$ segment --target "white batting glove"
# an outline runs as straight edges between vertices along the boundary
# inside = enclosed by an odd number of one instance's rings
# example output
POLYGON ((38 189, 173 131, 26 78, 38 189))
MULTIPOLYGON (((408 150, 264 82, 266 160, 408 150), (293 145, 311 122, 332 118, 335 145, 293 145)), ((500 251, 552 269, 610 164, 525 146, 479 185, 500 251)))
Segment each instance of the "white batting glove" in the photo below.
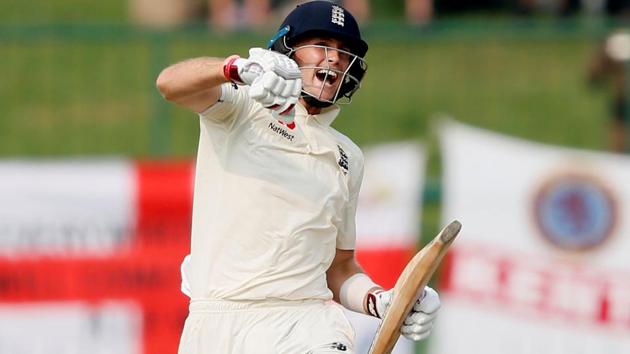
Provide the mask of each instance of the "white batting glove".
MULTIPOLYGON (((430 335, 436 316, 441 304, 439 296, 435 290, 429 287, 425 287, 422 296, 417 300, 412 309, 405 319, 401 331, 402 335, 411 340, 418 341, 426 338, 430 335)), ((391 303, 393 295, 393 289, 386 291, 378 291, 368 294, 367 310, 372 315, 379 318, 384 317, 391 303)))
POLYGON ((228 57, 224 64, 224 76, 233 83, 250 85, 249 96, 260 103, 265 107, 273 110, 281 114, 289 114, 300 97, 302 87, 301 72, 296 62, 285 55, 269 50, 258 48, 250 48, 249 53, 249 58, 245 59, 237 56, 228 57))

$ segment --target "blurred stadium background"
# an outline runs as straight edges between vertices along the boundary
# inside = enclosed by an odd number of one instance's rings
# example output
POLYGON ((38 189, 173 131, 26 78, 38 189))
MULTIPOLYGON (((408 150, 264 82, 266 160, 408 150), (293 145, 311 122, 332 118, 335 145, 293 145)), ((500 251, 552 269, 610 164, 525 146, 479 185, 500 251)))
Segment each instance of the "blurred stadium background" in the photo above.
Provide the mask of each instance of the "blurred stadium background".
MULTIPOLYGON (((161 317, 161 308, 170 306, 164 301, 149 305, 155 318, 167 318, 153 323, 151 315, 140 315, 153 331, 133 353, 172 353, 185 315, 185 299, 177 294, 179 261, 187 251, 187 242, 173 241, 168 237, 187 237, 188 215, 179 215, 171 226, 163 218, 172 210, 161 205, 160 192, 168 188, 170 178, 189 178, 188 163, 195 156, 199 125, 193 114, 164 101, 153 86, 158 73, 167 65, 194 56, 244 54, 250 46, 263 46, 294 2, 271 0, 269 14, 251 25, 239 11, 229 22, 213 23, 211 5, 201 0, 117 0, 94 2, 77 0, 35 1, 2 0, 0 19, 0 155, 5 165, 22 161, 36 164, 59 160, 121 159, 135 161, 148 180, 155 175, 166 179, 153 185, 146 203, 155 211, 138 235, 147 235, 141 248, 135 261, 117 261, 106 275, 125 274, 143 278, 147 287, 119 297, 140 297, 150 304, 151 267, 143 268, 152 256, 159 257, 163 247, 154 243, 173 244, 178 253, 161 266, 169 274, 164 282, 172 290, 164 298, 178 310, 161 317)), ((588 69, 599 42, 612 31, 626 24, 622 15, 628 1, 598 0, 536 0, 422 1, 425 10, 415 13, 402 1, 373 0, 349 2, 370 8, 361 21, 370 48, 367 58, 369 69, 363 86, 351 105, 345 107, 335 126, 363 147, 395 141, 421 141, 426 148, 427 162, 421 209, 421 234, 425 239, 436 233, 441 223, 441 161, 436 129, 438 119, 446 116, 467 124, 530 141, 602 152, 610 149, 610 108, 613 86, 592 87, 588 80, 588 69)), ((79 287, 56 291, 48 299, 47 290, 32 290, 39 283, 55 288, 55 280, 40 280, 54 275, 50 268, 58 266, 74 276, 87 267, 97 274, 103 270, 97 261, 85 260, 70 266, 51 257, 15 255, 3 250, 0 274, 0 317, 21 319, 26 334, 36 322, 10 311, 32 301, 99 299, 98 291, 112 284, 105 282, 91 290, 79 287)), ((105 346, 96 351, 84 351, 96 342, 82 346, 69 346, 53 351, 41 345, 36 353, 125 352, 105 346)), ((0 339, 0 354, 17 353, 18 344, 3 345, 0 339)), ((187 205, 188 189, 168 191, 185 193, 176 203, 187 205)), ((67 278, 63 284, 81 283, 67 278)))

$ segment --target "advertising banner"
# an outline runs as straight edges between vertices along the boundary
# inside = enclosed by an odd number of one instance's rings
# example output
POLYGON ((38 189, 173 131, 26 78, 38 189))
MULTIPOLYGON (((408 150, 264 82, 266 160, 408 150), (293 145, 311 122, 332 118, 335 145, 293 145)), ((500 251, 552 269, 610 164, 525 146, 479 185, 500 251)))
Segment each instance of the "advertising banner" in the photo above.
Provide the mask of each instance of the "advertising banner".
POLYGON ((430 354, 508 353, 566 354, 571 353, 597 353, 618 354, 630 352, 630 199, 630 157, 545 145, 509 137, 450 121, 443 124, 440 131, 443 157, 443 221, 459 219, 464 226, 450 253, 441 280, 443 306, 430 346, 430 354))
MULTIPOLYGON (((122 159, 66 159, 62 160, 0 160, 0 314, 0 354, 30 353, 81 354, 85 353, 120 354, 176 354, 183 323, 188 313, 188 298, 180 292, 180 262, 189 251, 193 177, 193 161, 130 161, 122 159)), ((419 225, 419 200, 423 181, 424 155, 420 146, 413 142, 366 148, 365 184, 359 201, 357 256, 368 273, 383 286, 392 286, 400 272, 415 250, 419 225)), ((360 352, 366 351, 377 323, 367 316, 352 313, 352 320, 356 327, 360 352)), ((402 341, 398 353, 412 353, 412 345, 402 341)))
MULTIPOLYGON (((421 209, 421 198, 424 184, 426 155, 423 146, 412 142, 404 142, 376 146, 364 149, 365 159, 365 168, 363 185, 360 193, 357 214, 357 259, 373 280, 387 289, 393 287, 400 273, 414 254, 418 247, 421 209)), ((357 337, 356 353, 366 353, 373 338, 380 320, 363 315, 345 311, 356 329, 357 337)), ((393 352, 397 354, 414 353, 414 343, 401 336, 393 352)))
POLYGON ((28 353, 47 354, 101 353, 106 354, 171 354, 176 352, 180 334, 187 311, 187 298, 179 292, 179 264, 189 248, 190 212, 192 197, 192 162, 136 162, 116 159, 100 160, 56 160, 0 161, 0 298, 0 354, 28 353))

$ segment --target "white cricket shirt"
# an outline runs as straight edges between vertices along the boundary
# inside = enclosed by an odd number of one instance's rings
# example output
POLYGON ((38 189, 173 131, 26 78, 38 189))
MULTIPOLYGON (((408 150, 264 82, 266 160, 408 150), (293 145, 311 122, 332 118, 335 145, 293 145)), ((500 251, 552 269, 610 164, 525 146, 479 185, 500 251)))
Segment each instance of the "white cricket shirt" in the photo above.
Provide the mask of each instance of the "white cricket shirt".
POLYGON ((335 106, 325 108, 320 115, 309 115, 303 106, 297 104, 294 125, 285 125, 273 117, 269 111, 247 96, 248 87, 223 84, 221 100, 200 114, 200 138, 197 159, 193 210, 191 259, 187 274, 191 284, 191 299, 261 300, 266 299, 332 299, 332 294, 327 285, 325 273, 333 259, 336 249, 355 249, 355 214, 363 170, 363 157, 359 148, 349 139, 329 126, 340 110, 335 106))

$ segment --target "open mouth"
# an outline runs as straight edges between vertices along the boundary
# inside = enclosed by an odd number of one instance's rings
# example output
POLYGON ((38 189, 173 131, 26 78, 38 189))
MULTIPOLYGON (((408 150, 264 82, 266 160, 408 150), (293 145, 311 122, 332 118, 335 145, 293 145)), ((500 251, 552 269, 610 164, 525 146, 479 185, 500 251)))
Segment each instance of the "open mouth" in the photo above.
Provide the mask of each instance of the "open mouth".
POLYGON ((336 82, 338 78, 338 73, 331 70, 323 69, 319 69, 315 74, 315 75, 318 80, 326 85, 331 86, 335 85, 336 82))

